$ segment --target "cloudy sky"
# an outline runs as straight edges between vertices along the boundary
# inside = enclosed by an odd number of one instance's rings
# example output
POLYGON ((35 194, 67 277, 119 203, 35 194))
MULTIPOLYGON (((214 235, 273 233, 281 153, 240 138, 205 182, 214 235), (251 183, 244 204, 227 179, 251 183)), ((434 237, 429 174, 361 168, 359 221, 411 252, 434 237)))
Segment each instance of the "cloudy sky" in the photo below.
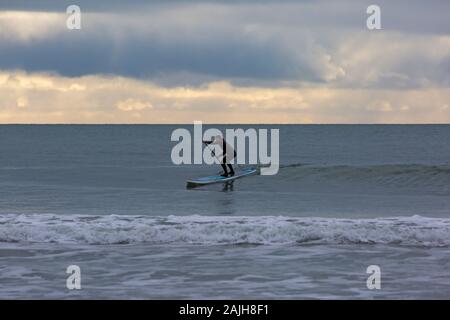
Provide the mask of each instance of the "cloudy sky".
POLYGON ((303 0, 220 0, 216 1, 178 0, 135 1, 103 0, 56 1, 44 0, 0 0, 0 123, 190 123, 195 120, 213 123, 450 123, 450 0, 345 0, 341 1, 303 0), (69 30, 66 26, 66 7, 76 3, 81 9, 81 30, 69 30), (382 30, 367 30, 367 7, 372 4, 380 5, 382 30))

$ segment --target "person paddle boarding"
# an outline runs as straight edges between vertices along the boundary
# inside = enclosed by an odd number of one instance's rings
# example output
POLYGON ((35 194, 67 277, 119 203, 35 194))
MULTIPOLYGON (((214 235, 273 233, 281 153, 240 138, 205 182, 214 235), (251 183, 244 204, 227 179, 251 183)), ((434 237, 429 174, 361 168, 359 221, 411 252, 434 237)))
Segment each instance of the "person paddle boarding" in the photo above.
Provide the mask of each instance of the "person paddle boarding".
POLYGON ((222 155, 218 156, 215 155, 214 151, 212 151, 213 155, 220 161, 224 172, 221 176, 225 177, 229 177, 234 176, 235 173, 233 167, 229 162, 236 157, 236 152, 231 145, 229 145, 223 137, 219 135, 212 137, 212 140, 202 140, 207 145, 213 144, 221 146, 222 151, 222 155), (229 172, 227 169, 228 166, 229 172))

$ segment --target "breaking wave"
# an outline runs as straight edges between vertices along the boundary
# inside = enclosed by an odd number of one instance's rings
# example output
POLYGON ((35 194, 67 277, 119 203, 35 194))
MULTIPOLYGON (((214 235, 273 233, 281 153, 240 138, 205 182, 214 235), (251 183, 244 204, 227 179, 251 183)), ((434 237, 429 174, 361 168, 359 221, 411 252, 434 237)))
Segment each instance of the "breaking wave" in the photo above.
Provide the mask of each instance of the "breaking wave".
POLYGON ((298 218, 278 216, 260 217, 177 216, 161 217, 114 215, 105 216, 83 215, 57 215, 45 214, 23 215, 6 214, 0 216, 0 242, 76 244, 88 244, 97 245, 142 243, 155 244, 196 244, 200 245, 241 244, 258 244, 262 245, 283 244, 385 244, 408 246, 441 247, 450 245, 450 219, 420 217, 422 216, 363 219, 305 218, 298 218))

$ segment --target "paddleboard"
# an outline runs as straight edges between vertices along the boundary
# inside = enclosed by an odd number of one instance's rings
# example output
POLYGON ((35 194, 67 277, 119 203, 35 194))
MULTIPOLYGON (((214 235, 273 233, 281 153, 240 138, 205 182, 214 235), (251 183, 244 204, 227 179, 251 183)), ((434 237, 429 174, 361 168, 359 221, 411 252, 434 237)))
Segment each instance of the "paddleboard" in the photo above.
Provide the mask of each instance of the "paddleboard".
POLYGON ((230 177, 223 177, 219 175, 216 175, 198 178, 187 180, 187 187, 189 188, 201 186, 218 183, 223 183, 230 182, 237 179, 248 176, 253 175, 258 173, 258 169, 256 168, 246 168, 235 172, 235 175, 230 177))

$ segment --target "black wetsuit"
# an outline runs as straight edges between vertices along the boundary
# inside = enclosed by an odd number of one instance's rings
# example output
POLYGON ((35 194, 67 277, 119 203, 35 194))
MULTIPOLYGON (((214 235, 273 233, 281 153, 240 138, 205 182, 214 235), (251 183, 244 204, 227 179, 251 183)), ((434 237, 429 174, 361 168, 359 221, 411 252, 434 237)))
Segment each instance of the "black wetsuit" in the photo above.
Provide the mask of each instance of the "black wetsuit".
MULTIPOLYGON (((235 173, 231 164, 227 163, 226 156, 227 152, 226 151, 226 142, 224 139, 222 145, 223 153, 223 157, 221 165, 224 171, 224 175, 234 175, 235 173), (228 173, 227 167, 228 165, 229 171, 228 173)), ((234 149, 234 157, 236 157, 236 152, 234 149)))
MULTIPOLYGON (((227 176, 229 175, 233 176, 235 173, 231 164, 229 163, 227 163, 227 156, 226 158, 227 152, 227 144, 225 140, 223 138, 222 140, 222 150, 223 154, 221 166, 222 166, 224 172, 223 176, 227 176), (228 171, 229 168, 229 173, 228 171)), ((203 141, 204 143, 209 144, 213 143, 214 140, 210 140, 212 141, 203 141)), ((234 158, 235 158, 237 154, 235 150, 234 151, 234 158)))

